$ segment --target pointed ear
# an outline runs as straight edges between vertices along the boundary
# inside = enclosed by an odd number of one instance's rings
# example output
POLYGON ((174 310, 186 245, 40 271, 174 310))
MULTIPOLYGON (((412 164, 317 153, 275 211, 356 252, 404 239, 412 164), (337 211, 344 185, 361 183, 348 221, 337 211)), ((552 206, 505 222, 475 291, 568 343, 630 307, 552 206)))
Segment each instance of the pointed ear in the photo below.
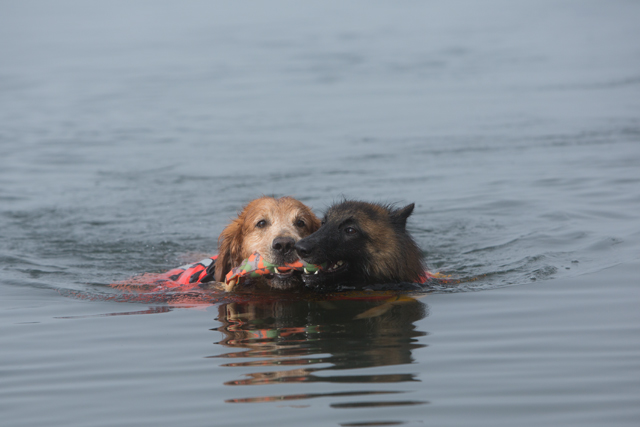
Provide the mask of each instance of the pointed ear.
POLYGON ((218 257, 216 261, 215 268, 214 278, 216 282, 224 282, 227 273, 235 266, 239 265, 242 260, 242 252, 243 240, 241 227, 242 223, 240 219, 236 219, 226 227, 220 235, 218 241, 218 257))
POLYGON ((415 203, 412 203, 402 208, 396 210, 391 213, 391 218, 393 222, 399 225, 403 228, 405 228, 407 219, 412 213, 415 207, 415 203))

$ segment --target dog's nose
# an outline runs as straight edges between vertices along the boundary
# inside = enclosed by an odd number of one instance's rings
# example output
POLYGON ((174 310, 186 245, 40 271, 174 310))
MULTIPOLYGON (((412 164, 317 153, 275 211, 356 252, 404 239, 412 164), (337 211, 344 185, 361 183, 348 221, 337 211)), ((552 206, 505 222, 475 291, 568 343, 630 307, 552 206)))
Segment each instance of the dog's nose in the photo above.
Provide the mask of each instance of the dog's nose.
POLYGON ((290 237, 278 237, 273 240, 272 244, 272 248, 277 251, 285 255, 289 253, 293 250, 295 243, 296 243, 294 239, 290 237))
POLYGON ((298 254, 301 258, 304 258, 309 256, 311 252, 311 247, 308 243, 303 241, 302 239, 295 244, 295 249, 298 254))

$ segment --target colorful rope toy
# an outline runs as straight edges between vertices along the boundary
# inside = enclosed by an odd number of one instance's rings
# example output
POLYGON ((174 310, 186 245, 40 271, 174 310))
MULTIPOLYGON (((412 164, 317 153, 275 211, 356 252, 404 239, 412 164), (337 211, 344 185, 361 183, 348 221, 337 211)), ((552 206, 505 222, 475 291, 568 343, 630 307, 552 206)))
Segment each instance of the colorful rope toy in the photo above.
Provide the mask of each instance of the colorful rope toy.
POLYGON ((256 278, 270 274, 287 272, 291 270, 304 271, 308 274, 311 273, 316 273, 326 267, 326 263, 319 265, 311 264, 301 260, 286 264, 282 266, 270 263, 263 258, 257 251, 242 262, 240 266, 234 268, 226 275, 225 282, 225 290, 229 293, 242 279, 251 278, 256 278))

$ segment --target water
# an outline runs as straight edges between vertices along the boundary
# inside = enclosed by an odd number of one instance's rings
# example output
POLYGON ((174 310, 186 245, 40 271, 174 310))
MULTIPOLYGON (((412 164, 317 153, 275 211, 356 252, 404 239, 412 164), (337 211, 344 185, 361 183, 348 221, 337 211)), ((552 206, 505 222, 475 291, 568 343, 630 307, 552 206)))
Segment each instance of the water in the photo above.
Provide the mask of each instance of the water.
POLYGON ((244 425, 271 420, 286 425, 425 425, 635 425, 640 414, 638 280, 640 269, 640 5, 632 1, 490 2, 325 2, 315 5, 292 2, 134 2, 6 2, 0 5, 0 367, 0 407, 5 425, 244 425), (201 310, 65 297, 72 292, 100 297, 111 283, 144 272, 161 272, 214 251, 217 235, 243 204, 261 194, 294 195, 320 212, 342 197, 417 205, 408 227, 427 256, 429 267, 466 280, 459 285, 439 287, 420 299, 382 302, 293 300, 218 303, 201 310))

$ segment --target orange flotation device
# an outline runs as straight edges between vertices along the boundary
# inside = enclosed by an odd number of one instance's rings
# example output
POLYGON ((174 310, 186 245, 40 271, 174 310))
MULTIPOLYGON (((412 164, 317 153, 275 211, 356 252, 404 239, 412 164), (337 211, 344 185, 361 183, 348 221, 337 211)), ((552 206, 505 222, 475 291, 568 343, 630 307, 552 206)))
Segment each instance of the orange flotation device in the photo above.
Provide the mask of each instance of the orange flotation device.
MULTIPOLYGON (((182 266, 161 274, 144 274, 135 278, 134 282, 140 285, 147 285, 147 290, 156 291, 179 288, 186 290, 195 289, 205 283, 214 282, 215 262, 219 256, 215 255, 195 263, 182 266)), ((255 252, 241 263, 241 265, 229 271, 225 278, 226 283, 236 282, 236 283, 274 273, 276 268, 281 272, 291 270, 313 272, 324 269, 326 264, 316 265, 300 260, 283 265, 272 264, 264 259, 259 253, 255 252)), ((432 279, 440 279, 445 277, 437 273, 432 273, 426 270, 416 283, 423 284, 432 279)), ((111 286, 120 287, 125 283, 118 283, 111 286)), ((134 283, 130 280, 125 282, 132 285, 134 283)))
MULTIPOLYGON (((256 295, 253 289, 250 293, 242 292, 227 292, 230 288, 226 286, 231 282, 235 284, 254 278, 273 273, 276 266, 280 272, 287 269, 315 271, 324 267, 323 265, 312 265, 299 260, 294 263, 278 266, 265 261, 258 253, 254 253, 239 266, 231 270, 226 277, 227 284, 216 283, 214 279, 215 265, 217 255, 158 274, 147 273, 109 285, 111 287, 124 292, 101 298, 116 301, 156 303, 161 302, 168 303, 173 306, 192 307, 204 307, 215 303, 249 301, 257 297, 263 300, 284 298, 283 294, 263 291, 256 295)), ((398 292, 390 291, 339 291, 330 294, 316 295, 320 298, 357 299, 384 299, 398 292)), ((432 280, 449 282, 446 276, 426 271, 416 283, 423 285, 432 280)), ((302 294, 298 297, 313 298, 312 294, 302 294)), ((285 297, 296 297, 289 293, 285 297)), ((74 296, 83 297, 79 294, 74 296)))

